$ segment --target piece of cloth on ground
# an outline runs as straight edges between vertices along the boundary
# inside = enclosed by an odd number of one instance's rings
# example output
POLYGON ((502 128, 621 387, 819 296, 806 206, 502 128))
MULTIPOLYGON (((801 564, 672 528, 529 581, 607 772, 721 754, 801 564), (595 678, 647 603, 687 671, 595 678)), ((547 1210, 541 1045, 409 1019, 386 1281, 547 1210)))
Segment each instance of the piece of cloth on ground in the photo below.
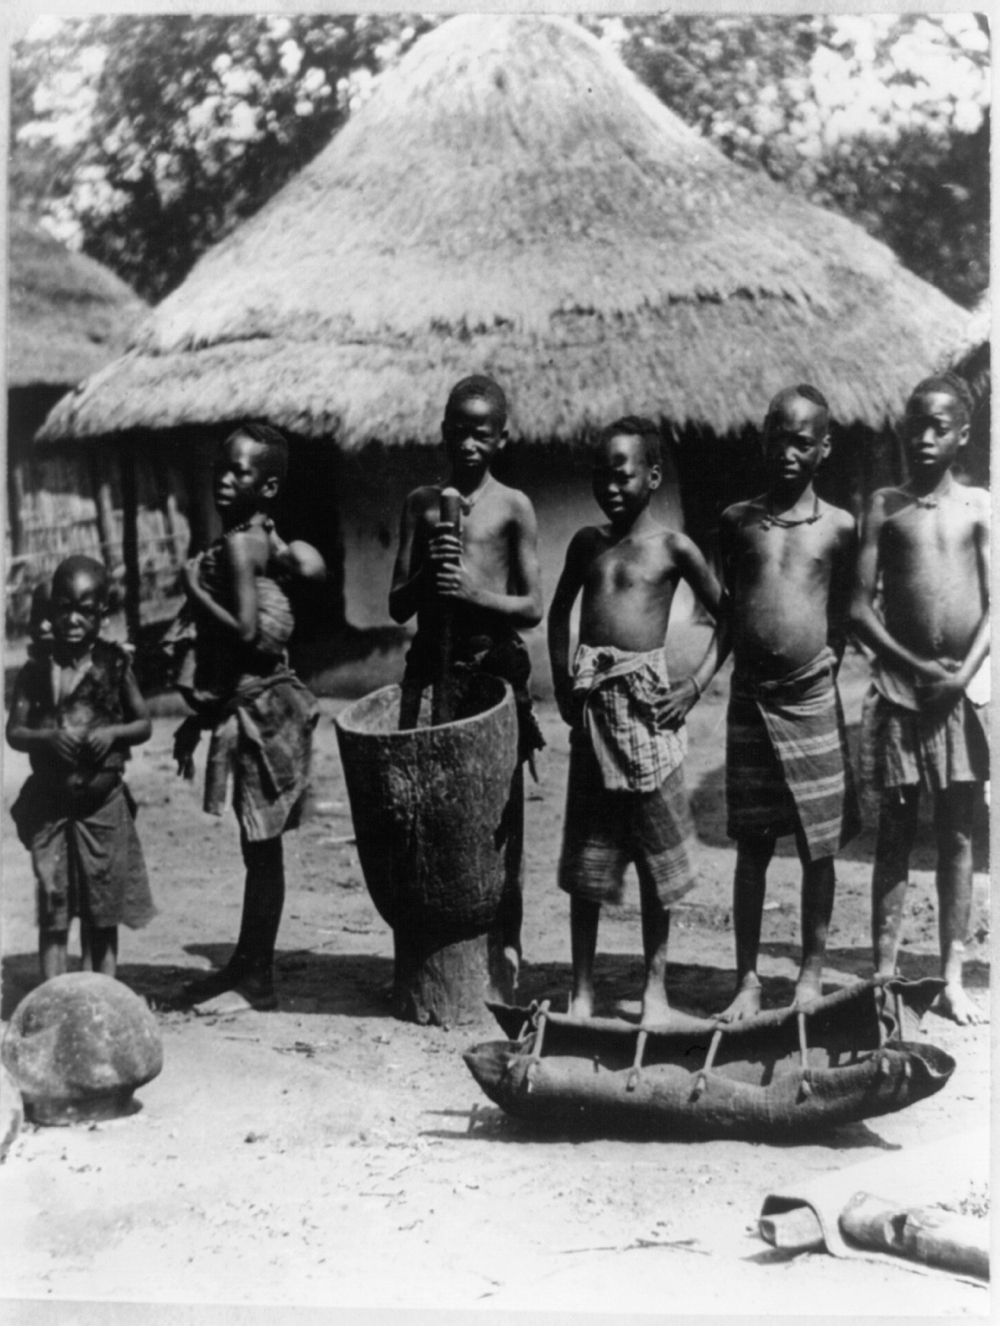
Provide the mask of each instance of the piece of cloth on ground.
POLYGON ((207 763, 204 804, 205 812, 222 815, 230 781, 233 787, 233 807, 246 838, 252 843, 275 837, 298 825, 309 786, 313 732, 319 717, 316 700, 291 669, 283 668, 265 677, 246 677, 239 683, 225 713, 213 727, 207 763))
POLYGON ((559 887, 573 896, 602 904, 620 901, 627 864, 635 863, 641 890, 652 890, 661 907, 668 909, 695 886, 689 851, 696 835, 684 784, 683 766, 676 767, 653 792, 608 789, 587 733, 575 728, 571 735, 570 763, 563 840, 558 876, 559 887))
POLYGON ((973 704, 966 693, 947 711, 920 711, 894 703, 873 683, 865 699, 862 712, 861 775, 864 789, 878 795, 888 789, 917 785, 933 795, 956 783, 986 783, 990 770, 988 707, 973 704))
POLYGON ((727 722, 726 794, 728 836, 785 836, 801 828, 811 861, 831 855, 855 836, 860 828, 860 811, 847 746, 843 713, 835 681, 835 655, 827 647, 808 664, 783 678, 762 682, 734 670, 727 722))
MULTIPOLYGON (((507 682, 513 690, 518 722, 518 758, 520 763, 528 762, 536 782, 533 755, 546 744, 533 709, 532 699, 528 687, 531 670, 530 656, 519 634, 512 628, 498 626, 488 633, 478 630, 467 635, 457 631, 452 640, 452 664, 456 669, 471 668, 507 682)), ((403 681, 425 687, 435 682, 439 658, 439 642, 428 630, 417 630, 406 657, 403 681)))
POLYGON ((580 720, 588 736, 606 788, 639 792, 656 792, 666 777, 681 765, 687 750, 687 735, 683 724, 677 731, 660 726, 657 707, 667 696, 670 686, 663 648, 645 652, 626 651, 611 646, 579 645, 573 663, 573 700, 579 706, 580 720))
POLYGON ((76 915, 101 928, 125 925, 133 929, 145 926, 156 914, 141 846, 134 825, 136 806, 129 790, 119 778, 109 792, 70 793, 47 786, 44 780, 33 774, 26 782, 12 810, 20 841, 30 850, 37 886, 37 913, 40 929, 65 930, 76 915))
MULTIPOLYGON (((908 1147, 863 1163, 847 1166, 778 1190, 765 1197, 760 1216, 783 1214, 803 1206, 811 1208, 819 1220, 827 1250, 831 1255, 885 1262, 920 1273, 946 1276, 953 1273, 852 1244, 845 1239, 839 1225, 840 1216, 856 1193, 871 1193, 905 1210, 944 1203, 959 1203, 977 1189, 985 1190, 988 1184, 990 1135, 987 1127, 947 1137, 922 1146, 908 1147)), ((983 1283, 970 1277, 969 1283, 983 1283)))

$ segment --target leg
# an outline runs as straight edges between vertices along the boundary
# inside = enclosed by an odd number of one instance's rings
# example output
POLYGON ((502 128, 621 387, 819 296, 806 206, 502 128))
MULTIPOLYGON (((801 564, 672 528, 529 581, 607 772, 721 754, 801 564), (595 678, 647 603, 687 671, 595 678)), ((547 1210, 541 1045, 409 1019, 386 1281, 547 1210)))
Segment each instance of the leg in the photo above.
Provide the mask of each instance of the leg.
POLYGON ((42 979, 48 980, 66 973, 68 964, 68 930, 43 929, 39 933, 39 954, 42 979))
POLYGON ((203 1002, 231 989, 239 989, 255 1007, 267 1008, 276 1006, 272 971, 274 952, 284 901, 283 847, 281 836, 252 843, 241 832, 241 847, 246 873, 242 921, 235 952, 226 967, 184 987, 184 999, 190 1003, 203 1002))
POLYGON ((962 971, 965 952, 964 943, 970 928, 973 881, 971 839, 976 783, 957 783, 938 794, 935 801, 935 830, 938 855, 936 877, 938 898, 941 965, 945 986, 937 1005, 938 1009, 961 1025, 981 1023, 986 1019, 962 987, 962 971))
POLYGON ((896 972, 896 962, 908 876, 909 858, 916 835, 919 798, 918 785, 887 789, 882 793, 872 881, 872 933, 875 969, 879 976, 893 976, 896 972))
POLYGON ((516 990, 522 953, 521 944, 521 932, 523 917, 524 769, 519 765, 513 775, 508 806, 508 830, 505 851, 505 884, 498 917, 504 962, 512 989, 516 990))
POLYGON ((117 963, 118 935, 117 927, 98 927, 81 917, 81 936, 82 966, 84 971, 94 971, 112 978, 116 977, 117 963))
POLYGON ((733 899, 733 917, 736 946, 737 980, 736 997, 721 1015, 724 1021, 739 1021, 760 1012, 761 996, 760 981, 756 971, 767 871, 775 846, 775 838, 749 835, 738 839, 733 899))
POLYGON ((802 865, 801 925, 802 933, 802 961, 792 1006, 803 1007, 822 995, 822 973, 835 890, 835 868, 833 856, 826 856, 810 861, 808 845, 800 831, 797 835, 797 844, 802 865))
POLYGON ((572 1016, 586 1018, 592 1016, 594 997, 593 972, 601 904, 573 896, 570 909, 571 925, 571 944, 573 971, 573 989, 569 1012, 572 1016))
POLYGON ((642 1000, 641 1025, 663 1025, 670 1020, 671 1012, 666 991, 667 954, 670 926, 670 910, 661 906, 655 892, 655 887, 649 888, 643 887, 641 881, 642 923, 643 946, 646 969, 646 981, 642 1000))

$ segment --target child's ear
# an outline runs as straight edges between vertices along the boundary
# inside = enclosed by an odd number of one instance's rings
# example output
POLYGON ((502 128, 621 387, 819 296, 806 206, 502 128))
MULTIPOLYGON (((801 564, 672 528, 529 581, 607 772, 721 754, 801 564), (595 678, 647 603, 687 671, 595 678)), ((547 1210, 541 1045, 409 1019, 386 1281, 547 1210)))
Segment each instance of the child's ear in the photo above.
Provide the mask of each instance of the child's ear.
POLYGON ((971 426, 969 422, 965 422, 959 431, 959 436, 958 443, 959 447, 963 447, 968 443, 971 433, 971 426))
POLYGON ((498 444, 496 450, 498 452, 504 449, 509 440, 509 430, 505 427, 500 431, 498 444))
POLYGON ((260 496, 271 502, 276 496, 279 490, 279 481, 277 476, 272 475, 267 477, 260 486, 259 492, 260 496))
POLYGON ((658 489, 662 482, 662 467, 658 464, 654 464, 649 468, 648 482, 649 488, 654 491, 658 489))

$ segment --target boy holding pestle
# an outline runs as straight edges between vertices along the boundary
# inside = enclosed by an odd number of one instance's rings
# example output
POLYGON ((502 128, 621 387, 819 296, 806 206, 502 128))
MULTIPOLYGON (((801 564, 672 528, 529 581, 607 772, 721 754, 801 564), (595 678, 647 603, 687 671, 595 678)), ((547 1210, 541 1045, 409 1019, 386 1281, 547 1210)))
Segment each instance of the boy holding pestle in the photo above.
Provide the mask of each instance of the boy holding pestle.
MULTIPOLYGON (((476 375, 461 380, 448 396, 441 433, 450 468, 448 484, 419 487, 408 496, 403 506, 399 547, 389 599, 389 613, 399 624, 417 616, 417 631, 405 662, 400 727, 416 727, 422 690, 433 683, 447 695, 449 666, 467 664, 507 681, 514 690, 519 722, 519 763, 511 790, 511 824, 507 850, 507 881, 501 915, 504 961, 515 984, 521 956, 523 821, 523 762, 544 744, 532 711, 527 687, 531 663, 517 630, 539 624, 543 608, 537 552, 537 526, 534 510, 526 495, 499 482, 490 472, 491 461, 507 443, 507 403, 503 390, 490 377, 476 375), (450 647, 450 658, 443 659, 442 643, 450 647)), ((442 717, 439 697, 436 718, 442 717)))

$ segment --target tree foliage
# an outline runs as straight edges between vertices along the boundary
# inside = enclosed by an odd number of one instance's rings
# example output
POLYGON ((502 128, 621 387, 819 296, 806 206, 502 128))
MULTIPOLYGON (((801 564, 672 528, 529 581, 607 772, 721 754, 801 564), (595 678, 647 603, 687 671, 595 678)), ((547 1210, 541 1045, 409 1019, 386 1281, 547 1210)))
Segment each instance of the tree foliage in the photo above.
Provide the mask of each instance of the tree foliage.
POLYGON ((62 23, 58 50, 20 51, 13 70, 14 189, 28 205, 41 203, 56 221, 81 230, 84 250, 113 268, 147 298, 156 301, 181 282, 199 255, 254 212, 331 139, 374 72, 429 25, 400 15, 324 16, 118 15, 62 23), (66 126, 68 98, 89 103, 89 123, 74 142, 72 124, 66 126), (39 80, 39 66, 51 65, 54 53, 59 67, 39 80), (37 150, 38 162, 22 160, 37 150))
POLYGON ((818 203, 843 213, 892 248, 907 266, 960 302, 971 306, 989 283, 989 43, 986 19, 966 14, 942 16, 903 14, 878 16, 815 15, 714 17, 704 16, 634 16, 608 34, 606 21, 595 21, 614 41, 626 61, 671 109, 742 165, 761 170, 818 203))
MULTIPOLYGON (((12 65, 12 199, 32 209, 155 301, 182 281, 199 255, 257 209, 327 143, 382 70, 439 18, 371 14, 359 16, 116 15, 52 21, 15 46, 12 65)), ((966 15, 908 15, 813 15, 753 16, 647 15, 582 20, 612 45, 663 101, 733 158, 856 220, 894 249, 907 266, 969 306, 988 284, 989 214, 989 46, 985 20, 966 15)))

